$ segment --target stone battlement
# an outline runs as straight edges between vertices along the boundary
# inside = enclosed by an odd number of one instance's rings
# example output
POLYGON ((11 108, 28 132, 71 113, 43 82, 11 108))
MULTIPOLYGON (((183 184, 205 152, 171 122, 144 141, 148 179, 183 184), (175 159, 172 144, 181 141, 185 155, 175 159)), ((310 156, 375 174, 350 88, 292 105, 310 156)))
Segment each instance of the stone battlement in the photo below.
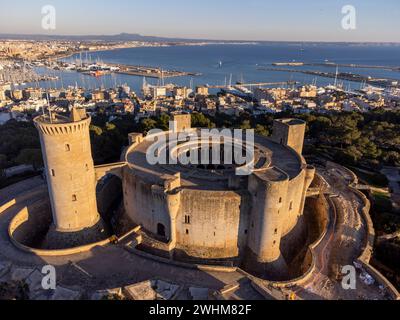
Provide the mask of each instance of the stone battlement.
POLYGON ((47 119, 42 116, 40 116, 34 119, 35 125, 40 132, 45 135, 67 135, 88 130, 89 126, 90 126, 91 118, 89 117, 85 119, 75 122, 51 122, 47 119))

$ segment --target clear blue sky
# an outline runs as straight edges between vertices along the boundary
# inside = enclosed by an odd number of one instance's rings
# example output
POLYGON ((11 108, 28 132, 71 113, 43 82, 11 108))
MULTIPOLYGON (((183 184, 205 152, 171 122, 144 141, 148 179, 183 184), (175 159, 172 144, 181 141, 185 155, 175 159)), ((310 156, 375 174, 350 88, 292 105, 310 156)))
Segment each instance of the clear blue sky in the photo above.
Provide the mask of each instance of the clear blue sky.
POLYGON ((111 1, 103 0, 16 0, 8 1, 2 0, 0 15, 0 33, 25 33, 80 34, 114 34, 123 32, 172 37, 179 37, 240 40, 350 41, 387 41, 400 42, 400 0, 394 0, 115 0, 111 1), (44 31, 41 27, 41 7, 48 4, 54 5, 57 11, 57 27, 55 31, 44 31), (357 10, 357 30, 346 31, 341 28, 341 8, 348 4, 354 5, 357 10))

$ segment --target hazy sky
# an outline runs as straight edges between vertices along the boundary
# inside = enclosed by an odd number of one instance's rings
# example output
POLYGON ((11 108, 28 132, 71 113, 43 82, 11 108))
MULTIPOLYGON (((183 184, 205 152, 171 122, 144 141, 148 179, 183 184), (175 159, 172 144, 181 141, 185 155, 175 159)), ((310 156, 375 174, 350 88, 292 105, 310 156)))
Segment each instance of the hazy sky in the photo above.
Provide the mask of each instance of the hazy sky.
POLYGON ((172 37, 242 40, 287 40, 320 41, 387 41, 400 42, 400 0, 226 0, 80 0, 0 0, 0 33, 49 34, 114 34, 123 32, 172 37), (53 5, 56 9, 56 30, 49 32, 41 28, 41 8, 45 5, 53 5), (344 30, 341 25, 342 15, 342 6, 351 4, 356 8, 357 30, 344 30))

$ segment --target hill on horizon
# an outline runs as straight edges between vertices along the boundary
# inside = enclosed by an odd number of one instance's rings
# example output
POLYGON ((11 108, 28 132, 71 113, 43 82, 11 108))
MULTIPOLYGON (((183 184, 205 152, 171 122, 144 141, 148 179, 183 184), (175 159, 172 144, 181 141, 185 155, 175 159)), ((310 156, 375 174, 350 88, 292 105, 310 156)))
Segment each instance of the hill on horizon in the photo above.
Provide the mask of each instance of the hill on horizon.
POLYGON ((55 40, 88 41, 113 41, 117 42, 124 41, 132 41, 155 42, 197 42, 201 41, 212 42, 218 41, 219 40, 196 39, 173 38, 153 36, 144 36, 139 34, 133 33, 122 33, 114 35, 57 35, 35 34, 0 34, 0 39, 19 40, 34 40, 38 41, 55 40))
POLYGON ((112 35, 61 35, 39 34, 0 34, 0 40, 28 40, 35 41, 53 41, 57 40, 62 41, 79 41, 83 42, 86 41, 121 42, 130 41, 153 42, 168 42, 172 43, 183 42, 194 43, 198 42, 221 43, 260 43, 281 44, 283 43, 299 45, 321 45, 325 44, 340 45, 354 45, 358 46, 363 45, 392 45, 399 46, 400 42, 344 42, 336 41, 338 42, 315 41, 284 41, 286 40, 279 41, 257 40, 221 40, 199 39, 178 38, 174 37, 145 36, 137 33, 123 33, 112 35))

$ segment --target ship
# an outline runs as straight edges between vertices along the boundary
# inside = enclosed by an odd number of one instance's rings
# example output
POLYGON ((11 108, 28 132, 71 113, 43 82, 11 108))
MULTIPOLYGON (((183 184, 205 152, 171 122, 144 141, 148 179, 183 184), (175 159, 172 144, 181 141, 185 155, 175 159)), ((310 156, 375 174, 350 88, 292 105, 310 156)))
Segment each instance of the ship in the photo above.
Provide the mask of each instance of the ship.
POLYGON ((100 77, 105 75, 106 73, 105 71, 99 70, 95 70, 97 71, 93 71, 89 72, 89 75, 96 77, 100 77))
POLYGON ((253 93, 252 92, 252 91, 243 86, 239 85, 234 85, 236 86, 229 86, 226 88, 221 89, 222 92, 226 94, 231 94, 235 96, 239 97, 246 100, 252 98, 253 93))

